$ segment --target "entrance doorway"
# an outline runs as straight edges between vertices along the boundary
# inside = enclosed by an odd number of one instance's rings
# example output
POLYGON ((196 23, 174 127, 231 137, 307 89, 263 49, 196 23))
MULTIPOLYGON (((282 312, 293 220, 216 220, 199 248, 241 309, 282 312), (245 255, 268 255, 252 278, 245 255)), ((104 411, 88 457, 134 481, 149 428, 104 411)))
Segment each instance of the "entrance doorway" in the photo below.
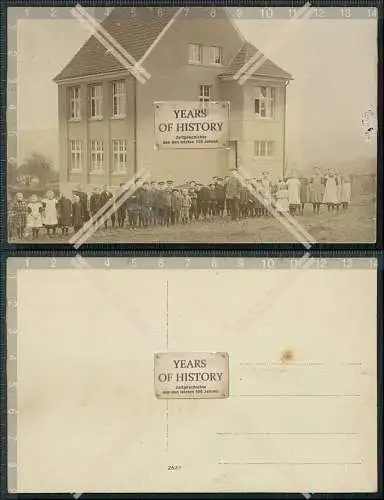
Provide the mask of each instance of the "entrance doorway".
POLYGON ((237 146, 237 141, 229 141, 229 146, 227 152, 227 167, 228 171, 232 168, 237 168, 237 162, 238 158, 237 157, 238 153, 237 146))

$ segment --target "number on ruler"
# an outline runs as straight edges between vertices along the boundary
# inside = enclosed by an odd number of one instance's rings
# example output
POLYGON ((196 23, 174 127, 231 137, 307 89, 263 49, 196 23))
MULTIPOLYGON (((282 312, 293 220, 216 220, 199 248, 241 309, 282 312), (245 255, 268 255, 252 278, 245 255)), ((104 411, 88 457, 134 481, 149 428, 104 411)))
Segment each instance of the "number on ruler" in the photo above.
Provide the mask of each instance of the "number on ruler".
POLYGON ((269 7, 267 8, 262 8, 260 9, 261 15, 262 18, 266 18, 268 19, 273 18, 273 9, 269 7))
POLYGON ((353 259, 348 258, 350 259, 343 259, 343 267, 349 269, 353 268, 353 259))
POLYGON ((342 17, 346 18, 350 18, 351 16, 351 9, 349 8, 342 8, 340 9, 341 15, 342 17))
POLYGON ((325 16, 325 10, 321 8, 314 8, 314 17, 320 18, 324 18, 325 16))
POLYGON ((274 269, 275 267, 275 260, 273 259, 263 259, 262 261, 262 265, 264 269, 274 269))

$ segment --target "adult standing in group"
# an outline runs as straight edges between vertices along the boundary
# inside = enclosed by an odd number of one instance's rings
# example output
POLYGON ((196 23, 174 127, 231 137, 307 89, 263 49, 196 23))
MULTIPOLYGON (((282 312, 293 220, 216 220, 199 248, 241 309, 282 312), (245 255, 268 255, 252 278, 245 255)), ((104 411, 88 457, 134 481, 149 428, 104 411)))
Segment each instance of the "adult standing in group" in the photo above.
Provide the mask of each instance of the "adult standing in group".
MULTIPOLYGON (((104 207, 113 196, 112 192, 110 191, 106 185, 104 187, 103 185, 103 190, 100 195, 100 207, 104 207)), ((114 211, 113 211, 110 217, 112 228, 114 228, 115 224, 116 216, 114 211)), ((107 228, 108 222, 108 218, 107 217, 104 221, 104 226, 106 230, 107 228)), ((105 209, 105 213, 109 212, 111 210, 112 206, 111 204, 111 206, 105 209)))
POLYGON ((90 218, 89 214, 88 205, 88 197, 87 193, 83 190, 83 187, 80 183, 77 188, 78 189, 73 192, 73 194, 79 197, 81 209, 82 211, 82 224, 86 223, 89 219, 90 218))
POLYGON ((309 202, 310 200, 309 186, 309 182, 308 178, 304 177, 299 178, 300 184, 300 214, 303 215, 304 213, 305 204, 309 202))
POLYGON ((226 189, 226 196, 227 202, 229 207, 232 220, 238 220, 239 218, 240 199, 241 187, 241 183, 237 177, 237 168, 232 168, 230 172, 230 177, 229 177, 226 189))
POLYGON ((313 206, 313 211, 315 214, 319 214, 321 204, 323 200, 324 180, 319 167, 315 167, 313 176, 311 177, 309 185, 310 193, 310 201, 313 206))
POLYGON ((300 181, 297 176, 295 172, 293 172, 289 177, 286 182, 288 189, 288 197, 289 211, 290 215, 296 215, 300 206, 300 181))
POLYGON ((216 196, 217 210, 219 216, 223 217, 225 204, 225 187, 222 178, 217 178, 217 182, 215 188, 216 192, 216 196))
MULTIPOLYGON (((94 218, 101 207, 102 206, 101 202, 101 198, 100 189, 96 187, 90 197, 89 203, 90 207, 90 213, 92 218, 94 218)), ((97 221, 93 220, 94 225, 96 226, 97 221)))
POLYGON ((333 212, 338 203, 336 173, 334 169, 330 169, 325 177, 325 188, 323 200, 323 203, 327 205, 328 211, 333 212))
POLYGON ((58 222, 62 233, 62 235, 67 235, 72 224, 72 203, 70 198, 69 198, 62 192, 57 203, 58 222))

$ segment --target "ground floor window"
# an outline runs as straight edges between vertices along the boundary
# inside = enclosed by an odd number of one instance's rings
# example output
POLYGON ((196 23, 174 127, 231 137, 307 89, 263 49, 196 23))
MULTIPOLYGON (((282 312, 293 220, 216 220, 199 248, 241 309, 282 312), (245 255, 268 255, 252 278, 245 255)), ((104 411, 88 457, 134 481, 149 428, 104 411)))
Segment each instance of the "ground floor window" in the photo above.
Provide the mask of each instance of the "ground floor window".
POLYGON ((273 141, 267 141, 264 140, 260 141, 255 141, 254 146, 254 156, 257 157, 272 157, 274 156, 275 144, 273 141))
POLYGON ((126 139, 116 139, 112 141, 112 146, 113 156, 112 169, 113 173, 125 173, 127 169, 127 158, 126 139))
POLYGON ((74 172, 81 172, 82 168, 82 144, 80 140, 71 140, 70 143, 70 170, 74 172))
POLYGON ((100 140, 91 140, 90 143, 90 148, 91 172, 102 172, 104 168, 104 159, 103 142, 100 140))

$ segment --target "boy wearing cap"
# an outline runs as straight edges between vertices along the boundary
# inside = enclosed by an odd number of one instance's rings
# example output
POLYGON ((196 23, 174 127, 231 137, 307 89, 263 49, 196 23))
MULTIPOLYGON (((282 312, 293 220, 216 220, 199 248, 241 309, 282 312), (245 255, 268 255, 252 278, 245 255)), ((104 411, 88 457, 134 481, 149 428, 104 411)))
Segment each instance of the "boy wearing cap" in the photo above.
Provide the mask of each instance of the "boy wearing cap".
MULTIPOLYGON (((124 201, 124 202, 120 204, 117 210, 117 215, 118 227, 123 229, 125 221, 127 212, 127 200, 124 201)), ((125 195, 123 194, 126 194, 122 191, 122 187, 124 186, 124 183, 120 183, 120 197, 125 195)))
POLYGON ((223 217, 225 204, 225 187, 222 178, 217 178, 217 182, 215 186, 216 196, 216 200, 217 214, 222 217, 223 217))
POLYGON ((239 216, 240 192, 241 188, 241 184, 236 175, 235 176, 237 169, 232 167, 231 171, 231 175, 229 178, 226 191, 226 196, 232 220, 238 220, 239 216))
POLYGON ((172 224, 172 198, 173 182, 172 180, 168 180, 166 184, 166 188, 164 191, 163 195, 164 195, 163 199, 164 205, 164 221, 166 226, 168 226, 172 224))
POLYGON ((139 211, 140 222, 143 227, 147 227, 149 225, 151 217, 152 195, 148 182, 144 182, 142 188, 139 189, 138 194, 138 198, 140 210, 139 211))

